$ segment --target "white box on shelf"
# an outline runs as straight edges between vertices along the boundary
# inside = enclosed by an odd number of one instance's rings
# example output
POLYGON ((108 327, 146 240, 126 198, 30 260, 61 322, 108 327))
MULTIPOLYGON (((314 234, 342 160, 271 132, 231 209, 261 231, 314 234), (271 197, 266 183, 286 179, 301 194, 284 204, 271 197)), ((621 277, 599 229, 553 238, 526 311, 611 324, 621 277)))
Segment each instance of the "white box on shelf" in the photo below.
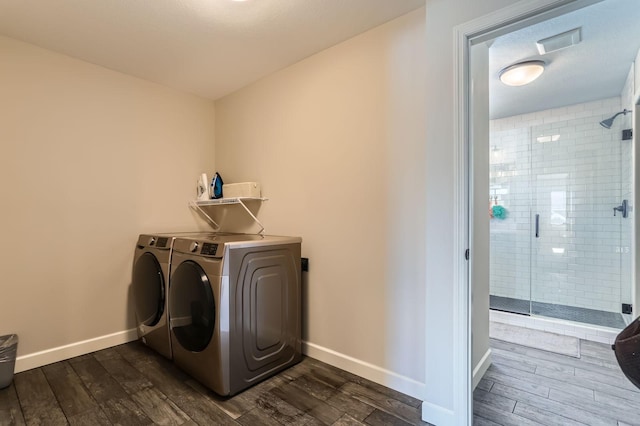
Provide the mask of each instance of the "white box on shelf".
POLYGON ((261 198, 261 191, 260 184, 256 182, 243 182, 241 183, 224 184, 222 190, 224 198, 251 197, 252 198, 261 198))

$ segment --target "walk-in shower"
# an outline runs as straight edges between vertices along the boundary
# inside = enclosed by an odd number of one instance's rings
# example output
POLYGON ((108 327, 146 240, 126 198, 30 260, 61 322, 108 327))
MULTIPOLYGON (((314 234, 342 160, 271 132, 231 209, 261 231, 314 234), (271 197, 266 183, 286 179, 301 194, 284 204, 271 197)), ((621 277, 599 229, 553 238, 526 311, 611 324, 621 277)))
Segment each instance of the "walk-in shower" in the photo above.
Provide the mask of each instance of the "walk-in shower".
POLYGON ((606 100, 496 120, 491 122, 490 181, 490 305, 492 309, 529 315, 547 317, 618 329, 625 327, 624 312, 630 313, 632 299, 631 283, 632 259, 631 246, 632 230, 632 141, 622 141, 622 131, 631 125, 630 117, 614 120, 621 114, 626 115, 627 109, 612 116, 610 111, 620 111, 620 97, 606 100))

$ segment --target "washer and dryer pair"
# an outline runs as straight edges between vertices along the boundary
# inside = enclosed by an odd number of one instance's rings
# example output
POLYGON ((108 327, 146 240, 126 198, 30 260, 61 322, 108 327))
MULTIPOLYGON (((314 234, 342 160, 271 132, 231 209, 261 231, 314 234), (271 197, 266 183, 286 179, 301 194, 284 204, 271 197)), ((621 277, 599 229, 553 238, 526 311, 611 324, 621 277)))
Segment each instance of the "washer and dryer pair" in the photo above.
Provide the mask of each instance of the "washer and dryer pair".
POLYGON ((172 355, 167 313, 168 305, 169 276, 172 245, 176 237, 189 235, 206 237, 208 234, 203 234, 183 232, 184 233, 158 234, 143 234, 139 236, 134 255, 132 281, 133 297, 137 326, 138 335, 141 341, 162 355, 170 359, 172 355))
POLYGON ((300 238, 241 234, 194 234, 190 235, 140 236, 134 264, 133 283, 139 336, 146 344, 173 360, 180 367, 199 381, 220 395, 232 395, 300 361, 301 357, 301 305, 300 238), (156 239, 153 244, 142 245, 140 241, 151 242, 151 237, 156 239), (168 261, 164 263, 167 252, 168 245, 168 261))

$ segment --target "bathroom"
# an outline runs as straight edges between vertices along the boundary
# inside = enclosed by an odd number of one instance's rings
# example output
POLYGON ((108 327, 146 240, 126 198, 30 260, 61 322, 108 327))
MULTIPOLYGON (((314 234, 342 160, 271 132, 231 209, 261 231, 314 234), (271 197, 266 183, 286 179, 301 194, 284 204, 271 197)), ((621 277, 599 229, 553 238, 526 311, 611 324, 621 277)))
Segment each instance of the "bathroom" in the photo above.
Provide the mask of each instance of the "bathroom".
MULTIPOLYGON (((503 105, 496 101, 490 124, 490 198, 487 202, 490 216, 490 320, 611 344, 618 332, 633 319, 635 290, 633 286, 634 250, 632 242, 634 214, 634 157, 632 129, 635 99, 633 59, 637 53, 637 38, 630 45, 631 61, 611 66, 617 70, 618 89, 608 93, 595 84, 593 92, 566 98, 567 102, 547 100, 550 107, 531 111, 521 96, 522 113, 508 116, 503 105), (606 96, 598 98, 598 92, 606 96)), ((545 71, 552 73, 552 66, 585 41, 585 49, 591 29, 587 23, 581 35, 578 25, 570 45, 557 52, 545 71)), ((548 22, 536 25, 571 26, 570 17, 564 16, 560 22, 548 22)), ((574 13, 576 22, 587 18, 578 14, 597 13, 593 6, 574 13)))

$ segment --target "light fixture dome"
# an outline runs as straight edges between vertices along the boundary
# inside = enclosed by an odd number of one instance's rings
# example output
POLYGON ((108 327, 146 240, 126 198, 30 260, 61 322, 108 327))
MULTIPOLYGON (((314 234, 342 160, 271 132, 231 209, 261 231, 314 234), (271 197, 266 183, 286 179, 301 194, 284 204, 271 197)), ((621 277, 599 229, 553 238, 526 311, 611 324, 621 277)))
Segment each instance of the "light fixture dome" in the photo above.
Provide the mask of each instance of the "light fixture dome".
POLYGON ((544 72, 545 62, 538 60, 534 60, 530 61, 525 61, 511 65, 501 70, 499 76, 500 80, 506 85, 513 86, 522 86, 530 83, 538 78, 544 72))

